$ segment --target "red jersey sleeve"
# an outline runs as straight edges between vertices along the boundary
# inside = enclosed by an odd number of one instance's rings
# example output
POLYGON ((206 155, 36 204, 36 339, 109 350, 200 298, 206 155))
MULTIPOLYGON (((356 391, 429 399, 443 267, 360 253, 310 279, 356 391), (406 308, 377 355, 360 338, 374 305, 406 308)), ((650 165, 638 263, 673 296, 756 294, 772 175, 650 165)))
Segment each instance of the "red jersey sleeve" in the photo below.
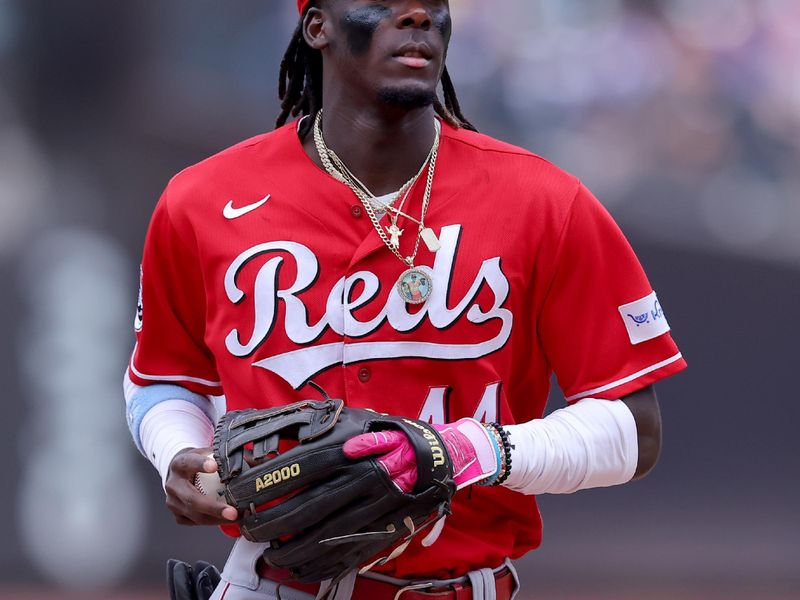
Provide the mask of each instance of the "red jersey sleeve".
POLYGON ((686 364, 670 334, 665 314, 633 250, 615 222, 598 200, 581 184, 561 231, 548 289, 539 317, 539 332, 544 350, 568 402, 572 403, 586 397, 617 399, 682 370, 686 364))
POLYGON ((198 255, 193 237, 186 235, 182 238, 170 213, 169 188, 167 188, 156 207, 147 233, 140 275, 140 289, 135 326, 137 342, 129 367, 129 376, 135 384, 174 383, 201 394, 219 395, 223 393, 212 354, 204 342, 206 307, 206 294, 198 255))

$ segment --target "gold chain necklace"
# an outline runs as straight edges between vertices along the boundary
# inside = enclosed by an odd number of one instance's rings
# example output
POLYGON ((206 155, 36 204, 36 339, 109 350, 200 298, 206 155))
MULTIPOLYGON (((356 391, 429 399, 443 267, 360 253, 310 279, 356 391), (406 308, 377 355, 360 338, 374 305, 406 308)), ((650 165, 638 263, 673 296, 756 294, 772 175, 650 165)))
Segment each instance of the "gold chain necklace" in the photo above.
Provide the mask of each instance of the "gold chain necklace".
MULTIPOLYGON (((369 190, 365 184, 359 180, 333 150, 326 147, 332 161, 338 171, 336 175, 345 175, 339 180, 349 185, 346 179, 349 179, 351 183, 355 184, 372 200, 378 197, 369 190)), ((419 171, 399 189, 391 203, 384 205, 380 204, 387 207, 399 198, 403 198, 407 191, 415 184, 428 162, 430 155, 429 154, 419 171)), ((373 203, 374 207, 379 203, 373 203)))
POLYGON ((315 145, 324 168, 331 176, 348 186, 362 204, 380 238, 386 247, 408 267, 399 277, 396 286, 397 293, 407 302, 413 304, 420 304, 426 301, 432 292, 433 284, 430 269, 424 270, 413 265, 419 249, 420 239, 424 240, 431 251, 435 252, 441 245, 432 230, 424 225, 424 221, 430 201, 433 180, 441 133, 441 126, 438 120, 434 120, 436 131, 435 139, 427 159, 418 173, 402 187, 398 198, 402 197, 400 208, 390 211, 390 226, 387 233, 381 225, 371 202, 374 197, 364 184, 357 180, 339 157, 326 145, 322 133, 322 110, 316 116, 313 131, 315 145), (420 219, 410 219, 419 224, 413 252, 405 257, 399 252, 399 237, 404 232, 397 227, 398 215, 403 214, 401 209, 414 184, 427 165, 428 169, 420 219))
POLYGON ((412 218, 393 206, 390 205, 400 199, 399 205, 401 210, 409 194, 428 162, 428 158, 418 173, 404 184, 396 194, 395 198, 390 202, 385 204, 375 201, 376 196, 359 180, 355 176, 333 150, 326 147, 334 166, 342 176, 342 182, 349 186, 359 197, 362 202, 364 196, 374 210, 389 213, 390 226, 386 228, 390 236, 390 242, 394 248, 399 249, 400 237, 404 231, 398 227, 398 215, 402 214, 419 224, 417 220, 412 218), (357 185, 359 192, 355 189, 357 185))
MULTIPOLYGON (((438 239, 430 228, 426 228, 422 222, 402 211, 411 189, 429 163, 433 151, 438 148, 438 140, 433 144, 430 152, 417 173, 402 186, 392 201, 384 204, 375 201, 376 196, 358 179, 336 153, 324 144, 324 139, 321 134, 321 114, 315 120, 315 144, 324 147, 333 166, 330 170, 323 159, 324 165, 330 174, 338 180, 352 188, 357 186, 367 197, 373 209, 388 213, 390 224, 386 229, 390 236, 390 242, 395 248, 399 249, 400 236, 405 232, 398 227, 399 215, 421 226, 421 236, 429 250, 434 253, 438 251, 441 246, 438 239), (399 207, 392 206, 400 198, 399 207), (317 136, 317 129, 319 133, 319 140, 317 136)), ((440 134, 440 125, 438 121, 435 122, 437 139, 440 134)), ((358 190, 353 190, 358 196, 358 190)), ((359 194, 359 199, 364 201, 359 194)))

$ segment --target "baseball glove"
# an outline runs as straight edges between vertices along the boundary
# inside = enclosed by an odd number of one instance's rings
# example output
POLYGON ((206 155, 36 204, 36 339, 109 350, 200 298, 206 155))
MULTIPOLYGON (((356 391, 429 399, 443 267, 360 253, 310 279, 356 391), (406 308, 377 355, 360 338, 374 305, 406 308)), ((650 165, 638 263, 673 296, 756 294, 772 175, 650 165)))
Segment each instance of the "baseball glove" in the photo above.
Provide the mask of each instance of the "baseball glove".
POLYGON ((270 542, 263 558, 271 565, 290 570, 296 581, 308 583, 331 579, 336 581, 354 568, 363 567, 362 571, 397 557, 416 535, 448 514, 455 487, 451 462, 438 432, 424 422, 384 415, 369 410, 345 408, 342 401, 328 399, 324 401, 305 401, 274 409, 234 411, 222 416, 215 431, 215 457, 228 502, 241 511, 241 535, 254 542, 270 542), (374 456, 351 461, 345 456, 342 447, 347 440, 357 435, 384 430, 404 431, 412 443, 418 464, 418 480, 411 493, 404 493, 394 484, 374 456), (386 550, 399 543, 391 553, 386 550))

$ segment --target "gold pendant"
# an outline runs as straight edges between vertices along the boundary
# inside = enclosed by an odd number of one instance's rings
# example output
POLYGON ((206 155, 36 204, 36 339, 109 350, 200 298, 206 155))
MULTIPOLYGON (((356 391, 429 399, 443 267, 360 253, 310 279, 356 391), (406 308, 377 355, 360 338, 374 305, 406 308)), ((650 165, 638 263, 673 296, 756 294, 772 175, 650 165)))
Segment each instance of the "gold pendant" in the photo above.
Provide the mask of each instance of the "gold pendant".
POLYGON ((401 297, 409 304, 420 304, 425 302, 429 297, 432 291, 432 281, 429 274, 417 268, 412 267, 401 274, 397 282, 396 288, 401 297))
POLYGON ((400 241, 399 239, 402 234, 404 230, 398 228, 396 224, 392 223, 390 227, 388 227, 388 231, 390 235, 390 243, 395 249, 399 248, 400 241))
POLYGON ((422 230, 420 235, 430 252, 435 253, 441 248, 441 244, 437 237, 431 228, 426 227, 422 229, 422 230))

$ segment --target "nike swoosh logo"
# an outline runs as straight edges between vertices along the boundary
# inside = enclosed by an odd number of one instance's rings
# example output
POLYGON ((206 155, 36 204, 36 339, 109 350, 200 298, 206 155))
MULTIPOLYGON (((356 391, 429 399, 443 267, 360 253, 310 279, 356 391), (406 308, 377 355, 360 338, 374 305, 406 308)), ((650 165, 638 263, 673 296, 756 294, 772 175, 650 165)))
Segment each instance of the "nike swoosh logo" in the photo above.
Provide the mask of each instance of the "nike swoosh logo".
POLYGON ((229 201, 223 210, 223 216, 230 220, 235 219, 255 210, 263 205, 272 197, 269 193, 266 197, 259 201, 239 208, 234 208, 233 201, 229 201))

